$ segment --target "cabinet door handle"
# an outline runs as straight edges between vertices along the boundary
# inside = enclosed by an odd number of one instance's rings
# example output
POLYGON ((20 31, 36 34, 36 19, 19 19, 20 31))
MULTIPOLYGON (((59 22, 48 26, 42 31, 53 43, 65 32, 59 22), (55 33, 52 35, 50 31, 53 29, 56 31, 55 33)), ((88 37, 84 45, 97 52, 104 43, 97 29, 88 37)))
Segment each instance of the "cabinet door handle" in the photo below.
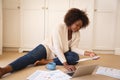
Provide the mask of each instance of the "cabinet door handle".
POLYGON ((45 7, 42 7, 42 9, 45 9, 45 7))
POLYGON ((48 7, 45 8, 48 9, 48 7))
POLYGON ((20 6, 18 6, 17 9, 20 9, 20 6))
POLYGON ((98 9, 94 9, 95 13, 97 10, 98 9))
POLYGON ((48 7, 42 7, 42 9, 48 9, 48 7))

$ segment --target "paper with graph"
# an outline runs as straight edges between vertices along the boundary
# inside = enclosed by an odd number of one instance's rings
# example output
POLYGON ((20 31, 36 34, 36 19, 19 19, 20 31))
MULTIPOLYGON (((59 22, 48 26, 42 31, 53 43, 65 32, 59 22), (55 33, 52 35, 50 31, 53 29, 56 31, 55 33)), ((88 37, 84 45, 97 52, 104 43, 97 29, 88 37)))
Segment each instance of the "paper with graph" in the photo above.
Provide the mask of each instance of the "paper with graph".
POLYGON ((31 80, 70 80, 71 77, 63 72, 59 70, 49 71, 37 70, 26 79, 31 80))

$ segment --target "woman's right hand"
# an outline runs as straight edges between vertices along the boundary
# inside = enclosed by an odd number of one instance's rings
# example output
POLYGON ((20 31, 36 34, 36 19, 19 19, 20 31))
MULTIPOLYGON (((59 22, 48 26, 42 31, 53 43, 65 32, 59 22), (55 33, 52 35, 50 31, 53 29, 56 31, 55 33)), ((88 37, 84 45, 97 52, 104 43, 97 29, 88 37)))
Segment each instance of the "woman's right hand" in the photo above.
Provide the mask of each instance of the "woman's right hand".
POLYGON ((75 66, 73 65, 66 64, 68 63, 66 62, 62 64, 64 65, 64 66, 68 71, 73 72, 76 70, 75 66))

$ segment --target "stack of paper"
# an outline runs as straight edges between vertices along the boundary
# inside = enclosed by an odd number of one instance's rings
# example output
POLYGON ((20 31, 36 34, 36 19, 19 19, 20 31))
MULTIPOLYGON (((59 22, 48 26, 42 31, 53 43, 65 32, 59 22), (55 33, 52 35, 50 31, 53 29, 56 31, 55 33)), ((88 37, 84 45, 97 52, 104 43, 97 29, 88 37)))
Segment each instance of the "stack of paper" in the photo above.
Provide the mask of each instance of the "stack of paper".
POLYGON ((120 70, 112 68, 104 67, 101 66, 97 69, 96 74, 99 74, 109 76, 111 77, 120 79, 120 70))
POLYGON ((26 79, 31 80, 70 80, 71 77, 63 72, 59 70, 50 71, 46 71, 38 70, 36 71, 26 79))

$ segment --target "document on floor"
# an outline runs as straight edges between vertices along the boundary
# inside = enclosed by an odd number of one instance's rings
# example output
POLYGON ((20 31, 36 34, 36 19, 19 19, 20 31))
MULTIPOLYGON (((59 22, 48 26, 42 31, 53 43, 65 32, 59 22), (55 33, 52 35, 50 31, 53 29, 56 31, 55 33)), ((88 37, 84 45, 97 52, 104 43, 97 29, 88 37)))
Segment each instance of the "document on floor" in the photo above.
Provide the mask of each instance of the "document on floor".
POLYGON ((71 77, 63 72, 59 70, 49 71, 38 70, 36 71, 28 77, 27 76, 27 80, 70 80, 71 77))
POLYGON ((96 74, 99 74, 109 76, 115 78, 120 79, 120 70, 118 69, 117 69, 106 67, 99 66, 96 72, 96 74))
POLYGON ((78 62, 84 61, 97 59, 101 57, 99 56, 93 56, 95 57, 83 58, 77 61, 78 62))

